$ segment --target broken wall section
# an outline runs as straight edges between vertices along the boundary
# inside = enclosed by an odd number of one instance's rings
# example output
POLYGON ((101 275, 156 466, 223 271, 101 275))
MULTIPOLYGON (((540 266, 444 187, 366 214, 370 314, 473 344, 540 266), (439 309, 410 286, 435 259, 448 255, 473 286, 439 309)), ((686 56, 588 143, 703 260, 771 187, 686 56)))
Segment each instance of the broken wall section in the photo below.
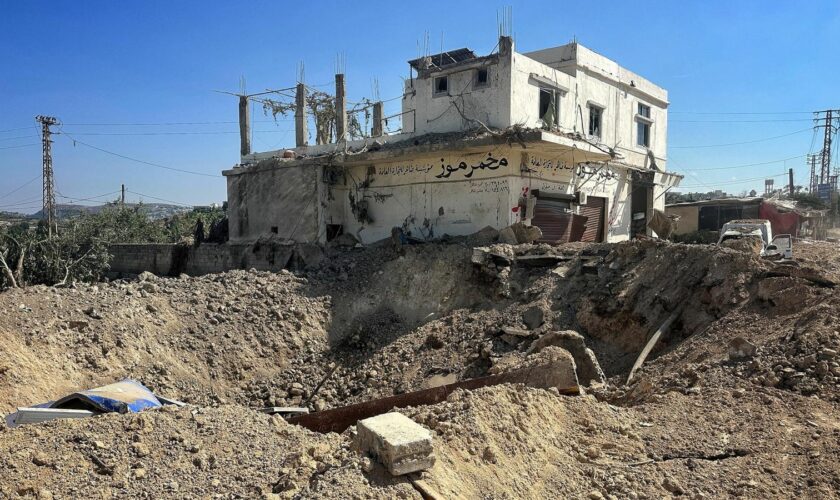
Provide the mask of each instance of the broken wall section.
POLYGON ((321 222, 323 188, 320 180, 323 168, 314 164, 289 166, 278 160, 267 160, 251 167, 226 171, 229 209, 229 236, 232 243, 250 242, 262 238, 275 238, 292 240, 298 242, 325 242, 326 229, 321 222))

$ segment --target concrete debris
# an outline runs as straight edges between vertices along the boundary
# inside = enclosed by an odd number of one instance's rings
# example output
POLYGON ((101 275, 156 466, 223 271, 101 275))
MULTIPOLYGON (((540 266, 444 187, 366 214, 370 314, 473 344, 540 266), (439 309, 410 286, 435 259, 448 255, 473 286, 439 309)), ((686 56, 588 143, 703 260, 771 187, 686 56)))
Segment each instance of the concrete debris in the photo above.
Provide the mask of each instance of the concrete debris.
POLYGON ((527 327, 531 330, 535 330, 541 326, 542 326, 545 321, 545 314, 542 308, 538 306, 532 306, 526 310, 523 314, 523 321, 527 327))
POLYGON ((369 454, 376 458, 385 466, 389 473, 396 476, 424 470, 432 467, 435 462, 431 433, 426 429, 401 413, 393 412, 362 420, 357 425, 356 445, 360 452, 369 454))
POLYGON ((323 261, 324 255, 322 247, 316 244, 298 244, 295 248, 293 259, 296 266, 302 269, 314 269, 319 267, 323 261))
POLYGON ((528 226, 521 222, 518 222, 499 230, 499 242, 513 245, 520 244, 526 244, 533 243, 541 238, 542 238, 542 231, 537 226, 528 226))
POLYGON ((359 242, 356 237, 349 233, 343 233, 329 242, 330 246, 346 248, 352 248, 356 246, 359 242))
POLYGON ((728 351, 728 356, 730 360, 737 360, 751 358, 756 354, 757 350, 756 346, 742 337, 736 337, 730 341, 728 351))
POLYGON ((549 332, 533 342, 527 352, 532 353, 537 353, 550 346, 560 347, 571 354, 575 362, 578 380, 583 385, 589 385, 593 383, 606 383, 606 377, 593 351, 586 347, 584 337, 573 330, 549 332))

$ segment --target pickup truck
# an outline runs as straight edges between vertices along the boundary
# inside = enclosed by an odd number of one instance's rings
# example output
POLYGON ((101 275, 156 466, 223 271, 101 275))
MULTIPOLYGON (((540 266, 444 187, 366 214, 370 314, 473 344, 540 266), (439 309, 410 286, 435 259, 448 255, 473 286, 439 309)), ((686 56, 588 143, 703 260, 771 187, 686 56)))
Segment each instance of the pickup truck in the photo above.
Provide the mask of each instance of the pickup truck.
POLYGON ((771 258, 792 259, 792 239, 790 234, 784 234, 773 237, 770 222, 764 219, 748 219, 746 220, 735 220, 725 223, 721 230, 718 242, 718 246, 736 247, 753 250, 760 256, 771 258))

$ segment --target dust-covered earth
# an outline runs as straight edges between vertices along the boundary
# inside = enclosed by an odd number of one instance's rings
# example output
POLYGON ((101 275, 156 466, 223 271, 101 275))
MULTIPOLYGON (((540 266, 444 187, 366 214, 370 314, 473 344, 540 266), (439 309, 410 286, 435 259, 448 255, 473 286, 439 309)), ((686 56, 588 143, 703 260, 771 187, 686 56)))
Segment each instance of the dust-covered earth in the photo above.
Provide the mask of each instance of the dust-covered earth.
POLYGON ((834 243, 802 241, 794 246, 796 265, 768 261, 735 249, 646 241, 615 244, 503 245, 466 239, 442 244, 333 250, 320 268, 294 272, 237 271, 199 277, 143 277, 64 288, 34 287, 0 292, 0 413, 50 400, 131 376, 157 393, 189 404, 128 415, 115 414, 0 429, 0 498, 424 498, 724 498, 833 498, 840 485, 839 308, 840 250, 834 243), (353 427, 342 434, 318 434, 255 410, 265 406, 302 406, 317 411, 492 374, 549 346, 571 351, 585 392, 580 396, 510 384, 454 393, 442 404, 399 409, 432 431, 437 464, 421 473, 392 479, 379 464, 353 450, 353 427), (629 371, 655 330, 671 316, 675 318, 628 384, 629 371))

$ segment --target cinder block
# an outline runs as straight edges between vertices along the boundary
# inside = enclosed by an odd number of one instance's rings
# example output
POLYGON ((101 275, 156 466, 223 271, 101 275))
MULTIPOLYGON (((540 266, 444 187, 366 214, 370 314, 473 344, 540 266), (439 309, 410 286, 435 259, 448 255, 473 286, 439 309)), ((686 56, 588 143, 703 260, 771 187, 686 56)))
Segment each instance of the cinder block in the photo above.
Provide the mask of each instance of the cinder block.
POLYGON ((375 456, 386 468, 393 475, 400 475, 427 469, 433 466, 435 462, 430 432, 409 418, 397 412, 393 412, 380 415, 359 421, 357 425, 357 444, 360 451, 375 456))

